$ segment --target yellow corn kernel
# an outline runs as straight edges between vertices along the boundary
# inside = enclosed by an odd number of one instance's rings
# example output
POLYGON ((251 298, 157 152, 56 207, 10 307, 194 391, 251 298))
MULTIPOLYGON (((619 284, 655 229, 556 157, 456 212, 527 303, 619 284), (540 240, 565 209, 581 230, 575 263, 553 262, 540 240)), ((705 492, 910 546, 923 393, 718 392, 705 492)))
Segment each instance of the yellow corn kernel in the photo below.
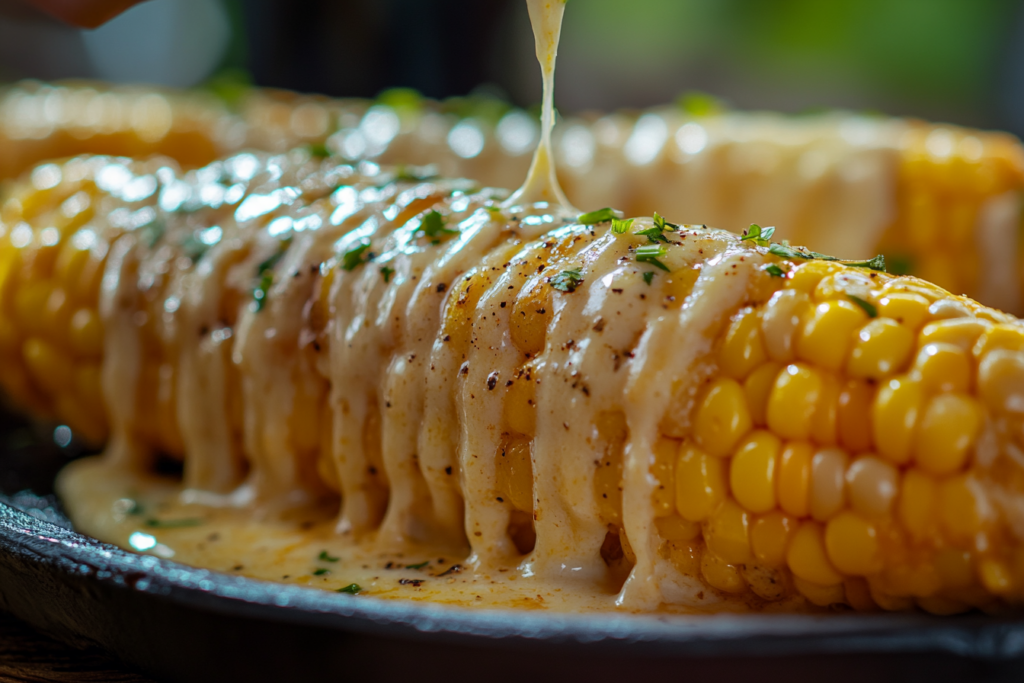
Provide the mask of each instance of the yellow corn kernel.
POLYGON ((935 480, 928 475, 916 469, 911 468, 905 472, 897 505, 897 515, 904 529, 917 539, 924 538, 931 530, 937 518, 936 508, 938 497, 938 489, 935 480))
POLYGON ((962 589, 971 586, 975 580, 972 552, 948 547, 937 551, 931 560, 938 575, 943 588, 948 589, 962 589))
POLYGON ((603 448, 602 457, 598 460, 593 482, 594 492, 598 507, 598 512, 603 523, 620 526, 622 522, 622 477, 624 444, 628 435, 628 428, 624 414, 620 411, 601 411, 595 422, 603 448))
POLYGON ((958 346, 966 352, 971 352, 980 336, 991 327, 991 323, 973 318, 950 318, 929 323, 924 327, 920 335, 919 344, 923 346, 932 343, 944 342, 958 346))
POLYGON ((931 596, 916 598, 916 604, 923 610, 931 614, 938 616, 949 616, 963 613, 970 610, 971 606, 962 602, 940 596, 933 595, 931 596))
POLYGON ((704 579, 710 586, 727 593, 740 593, 745 591, 747 586, 738 568, 724 561, 712 552, 704 552, 701 558, 701 572, 704 579))
POLYGON ((788 289, 776 293, 766 305, 762 317, 762 331, 765 348, 770 358, 780 362, 790 362, 795 360, 795 341, 797 334, 803 327, 807 318, 811 315, 813 309, 808 294, 797 290, 788 289))
POLYGON ((995 350, 988 353, 979 365, 978 378, 978 392, 987 407, 994 411, 1001 412, 1024 413, 1024 354, 1001 350, 995 350))
POLYGON ((776 362, 769 362, 762 365, 750 374, 744 382, 744 390, 754 426, 765 426, 768 400, 776 379, 783 366, 776 362))
POLYGON ((823 527, 819 522, 805 521, 794 533, 787 552, 787 564, 796 577, 820 586, 830 586, 841 583, 843 577, 829 561, 826 550, 823 527))
POLYGON ((842 300, 835 300, 817 305, 811 319, 806 323, 797 340, 797 357, 814 365, 834 371, 839 371, 845 363, 848 351, 853 341, 853 333, 867 321, 867 315, 860 307, 848 301, 842 300))
POLYGON ((757 518, 750 530, 751 550, 758 563, 771 567, 780 567, 784 565, 789 542, 799 523, 794 519, 777 510, 757 518))
POLYGON ((667 545, 668 546, 669 558, 672 564, 679 573, 685 576, 693 577, 698 575, 700 570, 700 559, 701 555, 706 553, 702 543, 696 542, 674 542, 670 541, 667 545))
POLYGON ((876 318, 858 331, 847 365, 847 373, 854 378, 879 380, 893 373, 902 371, 910 357, 914 342, 914 336, 910 329, 888 318, 876 318))
POLYGON ((820 445, 835 445, 837 441, 837 429, 839 400, 842 388, 839 380, 829 373, 822 373, 822 387, 815 410, 810 423, 810 439, 820 445))
POLYGON ((523 436, 512 436, 503 444, 497 464, 497 485, 500 496, 504 496, 516 509, 527 512, 533 511, 533 484, 531 451, 533 442, 523 436))
POLYGON ((828 586, 824 586, 808 581, 794 575, 793 583, 799 593, 811 603, 820 607, 829 607, 845 603, 845 588, 844 583, 840 583, 828 586))
POLYGON ((984 504, 984 496, 977 481, 965 473, 946 479, 939 484, 937 498, 941 524, 946 536, 957 542, 969 542, 981 530, 985 515, 984 504))
POLYGON ((740 506, 753 513, 763 513, 773 509, 776 504, 775 482, 779 455, 782 445, 781 441, 772 433, 762 430, 755 430, 741 442, 731 460, 730 469, 730 488, 733 496, 740 506))
POLYGON ((29 280, 22 283, 14 292, 13 309, 16 319, 23 329, 30 334, 39 334, 44 333, 43 324, 41 313, 45 308, 52 290, 51 283, 45 280, 29 280))
POLYGON ((761 337, 759 315, 754 311, 749 309, 742 312, 732 323, 727 331, 723 345, 719 353, 719 361, 722 373, 727 376, 741 381, 766 360, 767 356, 761 337))
POLYGON ((675 501, 678 512, 684 519, 697 522, 704 520, 724 501, 728 493, 726 470, 728 464, 725 460, 712 456, 689 444, 684 444, 680 450, 675 473, 676 496, 675 501))
POLYGON ((827 521, 845 507, 845 481, 848 458, 846 452, 836 448, 827 448, 816 451, 811 462, 811 474, 809 500, 810 516, 819 521, 827 521))
POLYGON ((74 383, 76 395, 83 404, 96 407, 97 411, 103 412, 104 400, 102 392, 102 375, 100 365, 96 363, 83 364, 76 365, 74 372, 74 383))
POLYGON ((849 577, 844 580, 843 584, 846 602, 857 612, 875 612, 879 610, 878 606, 871 597, 869 585, 867 581, 862 578, 854 577, 849 577))
POLYGON ((970 359, 965 351, 958 346, 947 343, 931 343, 922 347, 914 362, 914 370, 920 378, 924 391, 931 393, 940 393, 944 392, 965 393, 969 391, 972 371, 970 359))
POLYGON ((990 592, 997 595, 1004 595, 1010 593, 1014 588, 1013 577, 1008 565, 1002 560, 993 557, 989 557, 982 560, 978 566, 978 573, 980 581, 983 587, 990 592))
POLYGON ((530 356, 536 355, 543 350, 548 326, 552 318, 552 309, 550 297, 550 287, 541 280, 537 280, 530 286, 524 288, 516 299, 509 320, 509 329, 513 343, 524 353, 530 356))
POLYGON ((834 517, 828 522, 825 533, 825 543, 829 559, 834 567, 845 574, 859 576, 874 574, 881 571, 883 564, 877 531, 874 525, 852 512, 846 511, 834 517))
POLYGON ((751 560, 749 533, 750 515, 731 498, 727 498, 704 523, 704 537, 710 551, 729 564, 744 564, 751 560))
POLYGON ((97 357, 102 354, 103 342, 102 324, 96 311, 86 308, 82 308, 75 312, 70 321, 68 338, 75 353, 80 357, 97 357))
POLYGON ((847 491, 852 509, 868 519, 882 519, 889 516, 899 489, 899 472, 892 464, 872 455, 866 455, 857 458, 850 466, 846 473, 847 491))
POLYGON ((822 279, 836 272, 840 268, 833 264, 823 261, 813 260, 796 267, 789 277, 788 288, 808 294, 814 291, 822 279))
POLYGON ((982 409, 973 398, 959 394, 939 394, 930 400, 921 418, 915 445, 915 459, 919 467, 929 474, 942 475, 954 473, 963 467, 980 430, 982 422, 982 409))
POLYGON ((872 408, 873 437, 878 452, 896 464, 904 464, 909 461, 915 432, 921 411, 924 398, 920 382, 906 376, 890 379, 880 387, 872 408))
POLYGON ((73 363, 64 353, 51 343, 38 338, 30 338, 23 344, 22 357, 34 380, 52 394, 58 394, 72 385, 73 381, 73 363))
POLYGON ((1019 352, 1024 351, 1024 329, 1018 324, 996 324, 984 332, 973 347, 973 354, 975 358, 981 359, 990 351, 997 349, 1019 352))
POLYGON ((810 494, 812 463, 814 450, 810 443, 803 442, 787 443, 781 454, 778 481, 778 501, 781 508, 787 513, 796 517, 803 517, 808 515, 810 511, 810 494))
POLYGON ((708 453, 718 456, 726 456, 730 454, 737 443, 753 426, 743 389, 734 379, 721 378, 714 381, 708 389, 698 407, 694 420, 693 435, 698 444, 708 453))
POLYGON ((695 539, 700 533, 701 529, 699 523, 686 520, 676 515, 660 517, 655 518, 655 526, 659 534, 664 540, 673 541, 687 541, 695 539))
POLYGON ((48 298, 44 309, 40 312, 42 334, 51 339, 61 339, 68 329, 72 311, 71 302, 63 289, 56 287, 51 292, 48 298))
POLYGON ((786 366, 779 374, 772 389, 767 405, 766 416, 768 427, 781 438, 795 440, 806 440, 811 434, 811 422, 824 387, 824 380, 819 372, 806 364, 797 363, 786 366))
POLYGON ((666 517, 675 513, 674 499, 675 493, 674 471, 680 442, 665 438, 659 438, 653 447, 654 461, 651 466, 651 473, 657 482, 652 499, 655 517, 666 517))
POLYGON ((837 415, 837 432, 839 445, 849 452, 860 452, 869 450, 873 447, 871 417, 871 410, 875 397, 875 389, 870 382, 850 380, 845 385, 839 395, 837 415))
POLYGON ((929 317, 928 311, 930 304, 929 300, 918 294, 907 292, 893 292, 880 299, 878 303, 878 312, 881 317, 892 319, 911 330, 917 330, 929 317))
POLYGON ((870 593, 873 601, 884 610, 889 611, 907 611, 913 609, 914 605, 914 600, 907 596, 899 596, 879 589, 873 581, 869 581, 870 593))

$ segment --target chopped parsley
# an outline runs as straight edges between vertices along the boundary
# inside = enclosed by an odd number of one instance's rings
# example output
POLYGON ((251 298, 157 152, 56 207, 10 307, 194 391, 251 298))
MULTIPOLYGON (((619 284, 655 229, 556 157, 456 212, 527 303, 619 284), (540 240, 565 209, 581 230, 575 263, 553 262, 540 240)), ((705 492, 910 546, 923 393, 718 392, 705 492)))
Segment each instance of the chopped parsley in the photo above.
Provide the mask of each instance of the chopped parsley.
POLYGON ((387 266, 383 266, 380 268, 380 272, 386 284, 390 282, 390 277, 396 272, 393 268, 387 266))
POLYGON ((340 557, 332 557, 326 550, 322 550, 317 559, 321 561, 332 562, 338 562, 340 559, 340 557))
POLYGON ((425 567, 429 564, 429 559, 428 561, 424 561, 420 563, 407 565, 406 566, 407 569, 417 569, 415 570, 421 569, 425 567))
POLYGON ((172 520, 161 520, 153 518, 145 520, 145 526, 150 528, 167 529, 191 527, 197 526, 203 524, 203 520, 194 518, 188 518, 172 520))
POLYGON ((768 273, 772 277, 785 277, 786 271, 782 269, 779 265, 774 263, 772 264, 768 264, 762 267, 762 270, 768 273))
POLYGON ((261 311, 265 305, 269 290, 273 283, 274 274, 272 270, 268 270, 261 275, 258 283, 253 292, 253 297, 255 304, 255 308, 256 312, 261 311))
POLYGON ((634 219, 621 219, 612 217, 611 221, 613 234, 626 234, 632 226, 634 222, 634 219))
POLYGON ((400 165, 396 168, 395 181, 417 182, 421 182, 439 178, 438 168, 433 165, 422 166, 400 165))
POLYGON ((685 93, 678 98, 678 105, 685 113, 695 117, 701 117, 719 114, 725 111, 726 107, 721 100, 709 94, 697 91, 691 91, 685 93))
POLYGON ((778 244, 774 243, 769 246, 769 252, 773 254, 784 258, 810 260, 820 260, 838 262, 851 267, 861 267, 884 272, 886 271, 884 255, 879 255, 867 261, 844 261, 836 257, 809 251, 803 251, 793 248, 786 244, 778 244))
POLYGON ((635 254, 637 262, 649 263, 669 273, 670 269, 663 263, 659 259, 665 256, 667 253, 665 246, 658 244, 649 244, 637 248, 635 254))
POLYGON ((312 158, 321 159, 327 158, 331 156, 331 152, 322 141, 306 145, 306 148, 312 158))
POLYGON ((651 244, 664 243, 670 243, 670 240, 663 234, 667 231, 676 231, 680 226, 666 222, 664 218, 656 212, 653 214, 654 227, 640 231, 634 234, 646 236, 651 244))
POLYGON ((549 282, 554 289, 561 291, 570 293, 574 292, 583 281, 583 277, 579 268, 564 270, 549 279, 549 282))
POLYGON ((607 207, 596 211, 582 214, 577 217, 577 222, 582 225, 592 225, 611 221, 616 218, 615 211, 611 208, 607 207))
POLYGON ((326 568, 316 568, 312 573, 313 576, 321 576, 330 573, 330 570, 326 568))
POLYGON ((425 214, 421 221, 420 229, 426 237, 431 238, 435 244, 439 243, 439 238, 446 235, 458 234, 458 230, 453 230, 445 227, 445 217, 439 212, 434 209, 425 214))
POLYGON ((643 278, 646 284, 649 286, 652 284, 653 279, 655 275, 655 271, 648 271, 643 274, 643 278))
POLYGON ((878 315, 878 311, 876 306, 870 302, 860 297, 848 293, 847 296, 850 300, 861 308, 871 318, 876 318, 878 315))
POLYGON ((774 227, 763 228, 756 224, 751 224, 748 230, 744 232, 740 239, 742 241, 752 241, 756 246, 765 247, 771 247, 770 241, 775 231, 774 227))
POLYGON ((366 262, 372 260, 372 255, 367 255, 364 259, 364 254, 371 246, 369 239, 364 238, 358 243, 349 249, 343 254, 341 264, 342 269, 346 271, 352 271, 359 266, 366 262))
POLYGON ((352 583, 344 587, 340 588, 335 592, 341 593, 345 593, 354 595, 359 593, 362 589, 357 583, 352 583))

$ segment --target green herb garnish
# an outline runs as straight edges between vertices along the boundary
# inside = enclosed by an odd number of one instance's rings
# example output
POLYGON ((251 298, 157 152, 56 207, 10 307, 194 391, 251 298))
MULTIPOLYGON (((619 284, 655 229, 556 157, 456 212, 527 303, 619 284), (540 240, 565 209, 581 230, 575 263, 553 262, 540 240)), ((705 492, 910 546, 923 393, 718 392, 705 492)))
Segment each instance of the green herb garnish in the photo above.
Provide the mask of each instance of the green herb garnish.
POLYGON ((595 211, 582 214, 577 217, 577 222, 582 225, 592 225, 611 221, 616 218, 614 210, 608 207, 595 211))
POLYGON ((327 158, 331 156, 331 152, 323 142, 317 142, 306 145, 306 149, 313 158, 322 159, 327 158))
POLYGON ((138 229, 139 231, 140 239, 148 248, 152 249, 162 238, 166 231, 166 226, 162 220, 156 219, 138 229))
POLYGON ((445 217, 439 212, 435 210, 431 210, 422 218, 420 228, 425 236, 434 240, 438 240, 441 236, 446 235, 458 234, 458 230, 452 230, 445 227, 445 217))
POLYGON ((328 574, 330 570, 326 568, 316 568, 312 573, 312 575, 316 576, 320 576, 328 574))
POLYGON ((326 550, 322 550, 318 557, 319 561, 333 562, 331 563, 340 561, 340 557, 331 557, 326 550))
POLYGON ((848 293, 847 296, 850 300, 861 308, 871 318, 876 318, 878 315, 878 311, 876 306, 870 302, 860 297, 848 293))
POLYGON ((896 275, 908 275, 914 272, 915 266, 913 259, 905 255, 893 256, 887 259, 887 269, 889 273, 896 275))
POLYGON ((715 115, 724 112, 726 108, 723 102, 719 99, 709 94, 697 91, 691 91, 680 96, 677 101, 679 107, 686 113, 694 117, 699 117, 715 115))
POLYGON ((758 224, 751 224, 748 230, 744 232, 739 241, 752 241, 756 246, 765 247, 770 247, 771 243, 770 241, 775 231, 774 227, 761 228, 758 224))
POLYGON ((838 262, 851 267, 861 267, 879 271, 885 272, 885 260, 884 255, 879 255, 867 261, 844 261, 836 257, 823 254, 811 251, 803 251, 795 249, 785 244, 776 244, 774 243, 769 246, 769 252, 773 254, 784 258, 810 260, 820 260, 834 262, 838 262))
POLYGON ((342 588, 338 588, 336 592, 341 593, 345 593, 354 595, 359 593, 362 589, 357 583, 352 583, 342 588))
POLYGON ((436 166, 431 165, 419 167, 408 165, 399 165, 396 170, 395 181, 420 182, 438 178, 439 174, 436 166))
POLYGON ((579 269, 564 270, 550 278, 549 282, 554 289, 569 293, 574 292, 583 281, 582 273, 579 269))
POLYGON ((144 521, 145 526, 152 528, 167 529, 191 527, 197 526, 203 524, 203 520, 200 519, 190 518, 171 520, 162 520, 151 518, 144 521))
POLYGON ((200 260, 210 246, 201 241, 194 234, 186 237, 181 246, 183 252, 186 257, 194 263, 200 260))
POLYGON ((415 570, 421 569, 425 567, 429 564, 429 560, 420 563, 407 565, 406 566, 407 569, 417 569, 415 570))
POLYGON ((268 269, 260 278, 259 282, 253 291, 253 298, 255 302, 255 310, 258 312, 262 310, 265 305, 268 293, 273 283, 274 276, 273 271, 268 269))
POLYGON ((371 244, 368 239, 364 238, 362 240, 343 254, 341 265, 342 269, 346 271, 352 271, 360 265, 372 259, 368 257, 364 259, 364 253, 370 248, 371 244))
POLYGON ((659 259, 663 257, 667 254, 666 248, 660 244, 649 244, 637 248, 635 254, 637 262, 649 263, 669 273, 670 269, 663 263, 659 259))
POLYGON ((390 277, 396 272, 393 268, 387 266, 383 266, 380 268, 380 272, 386 284, 390 282, 390 277))
POLYGON ((784 277, 786 273, 779 265, 775 264, 769 264, 761 268, 766 272, 773 277, 784 277))
POLYGON ((613 217, 611 220, 612 228, 612 232, 615 234, 623 234, 629 231, 633 224, 634 219, 621 219, 613 217))
POLYGON ((648 271, 643 274, 643 278, 646 284, 649 286, 651 285, 655 274, 654 271, 648 271))

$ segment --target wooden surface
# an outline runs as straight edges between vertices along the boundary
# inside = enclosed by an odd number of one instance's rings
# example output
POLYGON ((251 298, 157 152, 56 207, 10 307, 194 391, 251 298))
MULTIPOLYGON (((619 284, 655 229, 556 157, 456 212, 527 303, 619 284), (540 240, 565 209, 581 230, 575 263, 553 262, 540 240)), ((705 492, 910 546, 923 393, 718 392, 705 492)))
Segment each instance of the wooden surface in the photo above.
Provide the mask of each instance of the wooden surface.
POLYGON ((56 682, 90 683, 94 682, 151 683, 151 679, 141 676, 102 652, 77 650, 47 637, 35 631, 28 625, 5 613, 0 612, 0 683, 19 682, 45 683, 56 682))

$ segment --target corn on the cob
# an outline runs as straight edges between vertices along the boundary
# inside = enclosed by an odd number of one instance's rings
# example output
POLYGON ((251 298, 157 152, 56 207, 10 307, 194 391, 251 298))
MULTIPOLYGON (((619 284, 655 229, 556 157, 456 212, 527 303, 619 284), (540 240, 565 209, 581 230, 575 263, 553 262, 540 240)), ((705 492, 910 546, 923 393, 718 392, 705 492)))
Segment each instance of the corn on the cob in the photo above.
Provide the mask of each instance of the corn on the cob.
POLYGON ((108 459, 144 469, 157 452, 184 458, 186 487, 227 492, 246 481, 261 500, 297 500, 340 491, 345 527, 385 542, 465 539, 481 567, 528 567, 527 576, 549 577, 573 566, 582 586, 621 586, 622 605, 651 610, 661 603, 783 605, 846 603, 859 610, 920 608, 939 613, 1018 602, 1024 597, 1024 324, 925 282, 815 257, 765 240, 647 219, 583 225, 538 206, 505 211, 463 183, 419 182, 365 164, 358 168, 314 160, 302 151, 280 156, 240 155, 180 177, 169 162, 86 158, 41 168, 3 205, 2 377, 6 391, 30 410, 52 410, 84 431, 99 423, 98 389, 77 377, 85 367, 96 378, 101 345, 103 392, 111 430, 108 459), (48 303, 60 292, 83 297, 70 308, 48 303), (101 312, 104 342, 83 330, 101 312), (98 310, 95 297, 100 271, 105 275, 98 310))

